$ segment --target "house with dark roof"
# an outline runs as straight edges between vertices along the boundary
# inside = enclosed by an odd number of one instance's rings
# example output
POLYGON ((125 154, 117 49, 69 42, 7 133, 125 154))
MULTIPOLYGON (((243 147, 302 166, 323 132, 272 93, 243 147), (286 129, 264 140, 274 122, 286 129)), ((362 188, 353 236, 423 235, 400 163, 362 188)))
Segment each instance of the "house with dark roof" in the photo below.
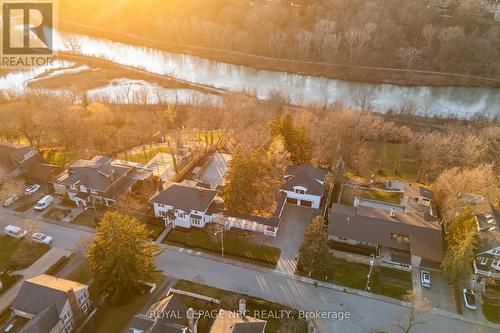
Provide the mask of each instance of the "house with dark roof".
POLYGON ((96 156, 89 160, 79 160, 71 165, 68 169, 56 176, 52 182, 56 193, 63 196, 66 196, 78 205, 76 206, 91 207, 95 204, 101 204, 107 206, 111 206, 115 204, 118 197, 131 190, 132 186, 138 182, 148 180, 152 175, 152 170, 144 167, 139 164, 118 160, 114 160, 108 157, 102 156, 96 156))
POLYGON ((138 314, 134 316, 129 326, 130 331, 133 333, 197 333, 198 319, 193 309, 187 307, 178 294, 171 293, 151 306, 149 310, 146 314, 138 314))
POLYGON ((500 210, 492 205, 488 205, 486 212, 476 214, 475 217, 476 222, 479 233, 479 238, 478 247, 476 251, 475 257, 472 263, 474 274, 472 278, 473 286, 478 289, 484 290, 485 283, 489 280, 500 280, 500 210))
POLYGON ((218 191, 204 188, 187 186, 175 183, 169 186, 169 187, 153 196, 149 201, 153 204, 155 216, 163 219, 166 225, 178 226, 186 228, 197 227, 202 228, 208 223, 213 221, 216 216, 216 212, 209 212, 209 208, 213 203, 218 191))
POLYGON ((0 167, 5 168, 12 178, 13 177, 23 176, 33 181, 41 183, 47 183, 51 180, 53 176, 60 172, 60 169, 56 166, 47 163, 38 153, 34 147, 4 141, 0 141, 0 167))
POLYGON ((262 233, 269 236, 275 237, 277 233, 280 222, 281 216, 285 203, 286 196, 283 192, 279 197, 274 213, 269 217, 265 217, 243 214, 227 211, 221 198, 217 196, 217 190, 208 189, 204 187, 190 186, 183 184, 173 183, 165 189, 154 195, 149 201, 153 206, 155 216, 162 219, 166 226, 180 227, 189 228, 194 227, 203 228, 208 223, 215 222, 221 224, 226 229, 236 228, 246 230, 262 233))
POLYGON ((362 206, 355 207, 336 203, 330 208, 328 229, 329 237, 332 241, 358 247, 372 249, 382 262, 408 268, 417 267, 421 265, 434 268, 438 267, 444 256, 442 228, 437 218, 428 213, 414 212, 404 212, 393 210, 389 211, 385 209, 362 206))
POLYGON ((72 332, 80 326, 90 314, 92 303, 89 298, 88 286, 83 284, 47 275, 40 275, 24 281, 11 307, 13 311, 13 316, 20 318, 26 324, 18 331, 24 333, 72 332))
POLYGON ((281 186, 280 191, 286 194, 286 203, 294 205, 318 209, 320 208, 321 200, 324 194, 327 176, 327 170, 317 168, 309 164, 303 164, 298 166, 292 165, 288 166, 285 172, 283 185, 281 186))

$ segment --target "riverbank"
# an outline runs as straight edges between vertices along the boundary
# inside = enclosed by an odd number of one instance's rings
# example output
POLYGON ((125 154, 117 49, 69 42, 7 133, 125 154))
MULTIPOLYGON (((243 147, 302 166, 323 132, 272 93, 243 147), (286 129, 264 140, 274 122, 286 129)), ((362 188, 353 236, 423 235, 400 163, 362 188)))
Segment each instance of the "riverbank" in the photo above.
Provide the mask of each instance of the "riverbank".
POLYGON ((378 84, 391 84, 403 86, 432 86, 487 87, 500 88, 500 78, 488 78, 462 74, 412 70, 408 71, 403 69, 368 67, 362 66, 336 65, 323 63, 273 58, 227 50, 188 45, 181 45, 143 38, 133 34, 123 33, 63 20, 60 20, 60 27, 62 31, 70 31, 74 33, 83 34, 138 46, 153 48, 175 53, 186 54, 221 62, 251 67, 260 70, 267 70, 317 76, 340 80, 378 84))

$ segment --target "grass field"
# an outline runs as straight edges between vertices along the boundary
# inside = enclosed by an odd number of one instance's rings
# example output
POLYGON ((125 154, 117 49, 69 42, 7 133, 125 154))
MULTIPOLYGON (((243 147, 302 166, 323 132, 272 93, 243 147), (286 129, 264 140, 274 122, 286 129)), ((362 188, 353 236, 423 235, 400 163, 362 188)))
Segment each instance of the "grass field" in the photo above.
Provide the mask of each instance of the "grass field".
POLYGON ((401 198, 401 193, 395 192, 391 192, 373 189, 363 189, 361 192, 361 197, 366 199, 385 202, 389 203, 400 204, 401 198))
POLYGON ((23 269, 30 266, 32 264, 47 252, 51 248, 47 245, 36 243, 26 240, 19 240, 8 236, 0 235, 0 267, 13 270, 23 269))
POLYGON ((62 221, 71 211, 70 209, 63 209, 57 208, 53 208, 42 215, 46 218, 62 221))
MULTIPOLYGON (((238 230, 230 230, 224 232, 224 253, 226 257, 232 258, 249 262, 254 264, 273 268, 277 265, 281 252, 279 248, 258 244, 246 237, 246 233, 238 230)), ((221 244, 204 229, 199 229, 195 228, 187 230, 183 230, 179 228, 171 230, 162 242, 197 250, 208 252, 217 255, 221 255, 221 244)))
MULTIPOLYGON (((194 282, 183 280, 177 282, 174 288, 195 293, 217 299, 221 301, 220 307, 226 310, 233 311, 238 310, 238 303, 239 299, 245 299, 249 316, 257 318, 259 313, 267 313, 280 310, 292 310, 292 316, 296 319, 280 318, 261 318, 267 321, 266 328, 266 332, 278 332, 281 328, 283 332, 288 332, 284 326, 289 325, 292 320, 297 330, 292 331, 298 333, 307 333, 307 322, 302 319, 297 319, 297 310, 275 303, 260 299, 234 293, 224 290, 207 286, 194 282)), ((208 310, 213 308, 213 305, 208 305, 207 308, 193 308, 197 310, 208 310)), ((203 306, 204 303, 196 302, 193 305, 203 306)))
POLYGON ((123 153, 118 155, 118 158, 129 161, 138 163, 145 164, 153 158, 156 154, 161 153, 168 153, 169 149, 166 144, 159 146, 143 146, 142 149, 136 149, 132 152, 123 153))
POLYGON ((42 157, 49 163, 63 168, 82 157, 77 152, 69 151, 51 150, 42 150, 42 157))

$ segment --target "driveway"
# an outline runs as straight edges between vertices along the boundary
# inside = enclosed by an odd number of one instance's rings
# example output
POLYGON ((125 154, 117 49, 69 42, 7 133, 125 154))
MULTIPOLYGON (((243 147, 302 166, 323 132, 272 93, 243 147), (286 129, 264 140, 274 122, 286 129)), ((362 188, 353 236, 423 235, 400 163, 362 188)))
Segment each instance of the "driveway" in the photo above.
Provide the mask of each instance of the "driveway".
POLYGON ((287 204, 284 209, 277 236, 268 243, 271 245, 280 248, 282 252, 276 269, 290 274, 294 274, 296 266, 295 258, 298 254, 298 250, 302 243, 304 238, 304 229, 311 223, 313 216, 317 215, 319 211, 310 208, 294 206, 287 204))
POLYGON ((431 307, 451 312, 456 313, 455 301, 454 300, 453 291, 442 272, 435 270, 424 269, 430 272, 431 278, 431 288, 425 288, 421 286, 420 277, 420 269, 415 269, 412 271, 413 289, 415 295, 420 295, 423 297, 428 299, 431 307))

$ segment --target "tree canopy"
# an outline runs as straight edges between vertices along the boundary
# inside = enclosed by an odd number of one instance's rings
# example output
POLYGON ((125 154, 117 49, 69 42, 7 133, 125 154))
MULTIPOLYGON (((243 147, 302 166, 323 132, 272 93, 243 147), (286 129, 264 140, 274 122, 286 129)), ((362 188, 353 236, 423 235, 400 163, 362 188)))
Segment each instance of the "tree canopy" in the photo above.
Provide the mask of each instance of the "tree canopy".
POLYGON ((443 271, 448 278, 453 281, 458 281, 460 277, 470 274, 472 269, 471 264, 472 260, 473 260, 478 238, 478 232, 474 215, 470 211, 467 206, 447 228, 446 240, 448 244, 448 250, 442 264, 443 271))
POLYGON ((109 300, 113 303, 125 302, 139 292, 143 283, 152 281, 157 271, 155 267, 155 257, 160 251, 158 246, 151 242, 146 226, 134 218, 115 212, 107 212, 96 229, 96 234, 87 254, 90 269, 100 290, 109 295, 109 300))
POLYGON ((311 223, 305 230, 304 235, 304 240, 299 250, 298 269, 307 274, 324 276, 327 273, 331 258, 329 252, 327 227, 324 220, 321 216, 316 216, 311 223))
POLYGON ((284 142, 285 148, 290 154, 290 161, 295 165, 306 163, 311 160, 312 152, 312 145, 310 136, 308 131, 305 127, 294 124, 293 116, 289 113, 285 113, 277 116, 277 118, 271 122, 270 127, 272 137, 281 137, 284 142))

